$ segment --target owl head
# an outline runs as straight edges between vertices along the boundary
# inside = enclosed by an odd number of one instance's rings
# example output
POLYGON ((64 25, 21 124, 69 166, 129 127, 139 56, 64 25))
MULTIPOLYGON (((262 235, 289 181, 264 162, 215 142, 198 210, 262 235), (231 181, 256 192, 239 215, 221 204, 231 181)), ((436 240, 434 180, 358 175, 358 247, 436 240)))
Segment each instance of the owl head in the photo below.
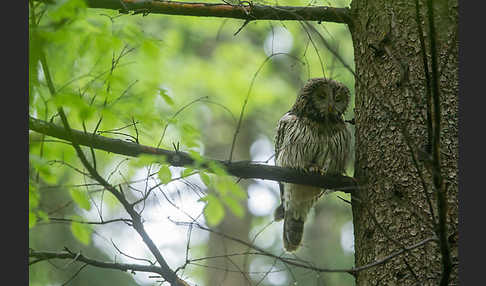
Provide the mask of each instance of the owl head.
POLYGON ((291 110, 299 116, 304 116, 316 121, 329 120, 340 120, 348 106, 350 95, 349 89, 342 84, 331 79, 321 78, 312 78, 303 86, 298 95, 295 103, 291 110))

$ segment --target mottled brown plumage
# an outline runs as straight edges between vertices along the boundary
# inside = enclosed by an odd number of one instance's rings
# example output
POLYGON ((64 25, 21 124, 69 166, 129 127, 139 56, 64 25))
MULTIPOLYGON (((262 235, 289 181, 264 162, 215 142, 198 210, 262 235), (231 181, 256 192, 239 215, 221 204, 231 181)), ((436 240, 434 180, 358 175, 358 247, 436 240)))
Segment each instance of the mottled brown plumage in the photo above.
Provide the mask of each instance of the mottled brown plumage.
MULTIPOLYGON (((279 120, 275 142, 275 157, 277 166, 290 167, 308 171, 318 171, 322 173, 335 173, 342 174, 345 170, 345 166, 348 156, 349 150, 350 134, 342 117, 349 103, 349 90, 343 85, 333 80, 322 78, 315 78, 309 80, 300 91, 292 108, 279 120)), ((280 183, 281 205, 275 210, 275 220, 284 219, 284 227, 283 234, 284 248, 288 251, 295 251, 299 246, 302 239, 304 223, 309 211, 324 190, 316 187, 286 183, 280 183)))

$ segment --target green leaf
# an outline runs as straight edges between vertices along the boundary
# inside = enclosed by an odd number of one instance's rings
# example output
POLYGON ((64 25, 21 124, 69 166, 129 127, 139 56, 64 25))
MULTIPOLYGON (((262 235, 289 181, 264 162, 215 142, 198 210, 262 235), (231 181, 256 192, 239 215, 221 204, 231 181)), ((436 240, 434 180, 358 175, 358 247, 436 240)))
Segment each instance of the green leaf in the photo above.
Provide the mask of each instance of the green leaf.
POLYGON ((247 197, 247 193, 242 189, 240 185, 235 182, 231 180, 231 183, 228 188, 231 194, 237 198, 238 199, 242 199, 247 197))
POLYGON ((32 209, 37 207, 38 205, 40 195, 35 185, 34 185, 30 183, 29 186, 29 209, 32 209))
POLYGON ((70 192, 71 197, 76 204, 80 207, 86 210, 90 210, 91 209, 91 205, 87 193, 77 189, 71 189, 70 192))
POLYGON ((48 214, 45 212, 40 210, 38 211, 37 211, 36 215, 37 215, 39 219, 45 222, 48 222, 49 220, 48 214))
POLYGON ((188 150, 188 153, 193 160, 195 161, 195 165, 198 166, 200 166, 203 162, 204 164, 204 158, 202 157, 200 153, 192 150, 188 150))
POLYGON ((146 57, 153 60, 152 61, 152 62, 156 62, 156 58, 157 60, 160 55, 160 52, 158 47, 152 42, 147 40, 143 42, 141 46, 141 51, 144 57, 146 57))
POLYGON ((176 124, 178 123, 178 119, 176 118, 169 118, 168 120, 167 118, 167 123, 170 124, 176 124))
POLYGON ((184 134, 191 135, 198 135, 199 131, 195 127, 190 124, 186 123, 183 123, 182 125, 182 129, 184 133, 184 134))
POLYGON ((241 188, 239 184, 234 181, 232 177, 226 175, 224 176, 218 176, 215 181, 213 185, 213 186, 217 192, 219 192, 222 196, 226 196, 229 194, 233 195, 236 199, 242 199, 247 197, 247 195, 245 191, 241 188))
POLYGON ((63 92, 58 94, 53 98, 53 102, 59 107, 63 107, 71 112, 68 114, 71 116, 76 115, 81 121, 85 121, 95 114, 96 108, 90 105, 87 100, 81 97, 73 91, 69 92, 63 92))
POLYGON ((149 165, 155 162, 162 163, 166 163, 166 157, 162 155, 158 156, 155 156, 147 154, 141 154, 136 158, 130 160, 130 166, 137 168, 144 167, 149 165))
POLYGON ((206 186, 206 187, 210 187, 211 185, 211 177, 206 173, 201 171, 199 174, 202 181, 206 186))
POLYGON ((194 171, 194 169, 190 168, 185 168, 182 173, 182 177, 187 177, 191 175, 194 171))
POLYGON ((29 228, 31 228, 36 225, 37 220, 37 216, 34 211, 29 211, 29 228))
POLYGON ((218 163, 213 161, 209 161, 208 164, 210 170, 217 175, 224 176, 228 174, 226 172, 222 165, 218 163))
POLYGON ((75 222, 73 221, 71 224, 71 231, 73 235, 77 240, 83 244, 88 245, 90 244, 91 238, 92 228, 89 226, 91 225, 75 222))
POLYGON ((204 201, 208 202, 207 203, 205 207, 203 212, 208 225, 212 226, 216 226, 223 220, 225 213, 224 207, 219 198, 214 195, 210 194, 206 196, 199 200, 204 201))
POLYGON ((174 104, 174 102, 170 96, 165 92, 168 92, 164 89, 161 89, 160 87, 159 92, 160 95, 168 105, 173 106, 174 104))
POLYGON ((172 174, 168 166, 169 165, 162 165, 158 172, 158 176, 160 180, 163 184, 166 184, 170 182, 172 178, 172 174))
POLYGON ((230 209, 233 214, 240 218, 242 218, 244 215, 245 211, 240 202, 230 196, 226 196, 222 198, 222 199, 225 205, 230 209))
POLYGON ((223 196, 224 196, 227 194, 229 186, 231 183, 227 176, 217 176, 213 185, 213 186, 216 191, 223 196))
POLYGON ((37 87, 39 85, 38 76, 39 71, 40 51, 44 48, 41 41, 39 41, 37 35, 36 37, 35 29, 29 29, 29 108, 33 102, 33 87, 37 87))
POLYGON ((49 184, 53 184, 53 185, 57 183, 58 177, 52 172, 48 162, 47 160, 35 154, 29 154, 29 165, 31 165, 37 172, 38 170, 39 175, 45 182, 49 184))
POLYGON ((55 20, 60 21, 66 19, 72 18, 75 19, 77 15, 80 11, 81 9, 86 7, 86 3, 84 1, 80 0, 70 0, 66 1, 56 1, 50 14, 50 17, 55 20))

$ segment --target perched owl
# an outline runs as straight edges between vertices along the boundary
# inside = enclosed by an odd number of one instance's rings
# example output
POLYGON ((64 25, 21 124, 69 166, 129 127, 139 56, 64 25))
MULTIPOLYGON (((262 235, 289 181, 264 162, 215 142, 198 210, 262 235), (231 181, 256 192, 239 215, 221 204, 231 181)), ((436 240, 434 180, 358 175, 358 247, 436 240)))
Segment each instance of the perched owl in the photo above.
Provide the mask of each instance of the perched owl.
MULTIPOLYGON (((275 142, 275 161, 277 166, 295 168, 308 171, 343 174, 349 151, 350 134, 344 122, 343 115, 348 105, 350 94, 348 88, 342 84, 330 79, 322 78, 313 78, 308 81, 300 91, 292 108, 279 120, 275 142)), ((284 219, 283 234, 284 247, 288 251, 294 251, 298 248, 302 238, 304 222, 309 211, 324 190, 317 187, 287 183, 280 183, 281 205, 275 210, 275 221, 284 219)))

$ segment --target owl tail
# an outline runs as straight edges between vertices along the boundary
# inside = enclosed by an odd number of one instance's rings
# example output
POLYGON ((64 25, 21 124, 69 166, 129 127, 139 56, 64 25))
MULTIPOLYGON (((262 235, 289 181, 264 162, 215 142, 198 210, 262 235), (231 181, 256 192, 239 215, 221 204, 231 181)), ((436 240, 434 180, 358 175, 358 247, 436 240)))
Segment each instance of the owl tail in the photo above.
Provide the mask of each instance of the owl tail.
POLYGON ((297 250, 302 239, 303 233, 304 221, 300 219, 296 219, 290 215, 286 214, 284 218, 283 237, 283 241, 284 247, 288 252, 292 252, 297 250))

